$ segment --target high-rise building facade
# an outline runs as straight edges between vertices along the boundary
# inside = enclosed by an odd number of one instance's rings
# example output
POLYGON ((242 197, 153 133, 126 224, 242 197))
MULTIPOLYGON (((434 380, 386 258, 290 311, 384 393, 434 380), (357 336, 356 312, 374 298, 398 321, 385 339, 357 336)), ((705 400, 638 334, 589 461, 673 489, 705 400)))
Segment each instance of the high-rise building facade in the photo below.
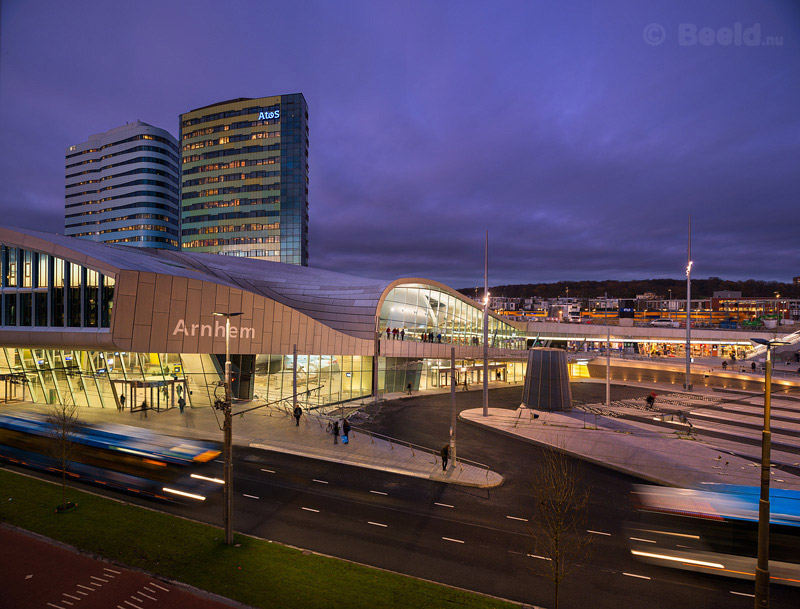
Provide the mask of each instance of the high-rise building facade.
POLYGON ((179 148, 176 139, 168 131, 137 121, 99 134, 91 135, 86 142, 67 147, 65 162, 65 235, 96 241, 134 246, 178 250, 180 246, 179 226, 180 198, 179 148))
POLYGON ((302 93, 258 98, 241 98, 199 108, 180 115, 181 175, 182 182, 181 209, 181 244, 184 251, 205 252, 264 259, 308 266, 308 114, 307 105, 302 93))

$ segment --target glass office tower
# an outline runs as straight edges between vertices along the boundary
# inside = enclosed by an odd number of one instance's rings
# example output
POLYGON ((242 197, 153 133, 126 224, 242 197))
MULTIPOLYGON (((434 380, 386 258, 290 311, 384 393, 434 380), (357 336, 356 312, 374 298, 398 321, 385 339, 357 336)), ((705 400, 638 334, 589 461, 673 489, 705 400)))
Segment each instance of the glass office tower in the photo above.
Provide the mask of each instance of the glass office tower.
POLYGON ((181 217, 181 241, 183 250, 263 259, 308 266, 308 109, 302 93, 258 98, 240 98, 199 108, 180 116, 181 171, 182 186, 181 217))

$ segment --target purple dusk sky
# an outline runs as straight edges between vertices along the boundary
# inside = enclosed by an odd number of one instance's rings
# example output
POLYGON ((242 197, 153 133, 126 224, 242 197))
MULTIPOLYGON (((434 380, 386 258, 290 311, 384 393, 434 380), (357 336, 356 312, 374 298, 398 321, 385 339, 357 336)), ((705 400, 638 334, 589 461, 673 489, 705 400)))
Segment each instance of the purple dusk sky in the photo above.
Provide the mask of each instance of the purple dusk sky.
POLYGON ((230 1, 51 2, 3 0, 0 47, 0 206, 3 224, 63 233, 64 148, 136 118, 178 134, 178 113, 231 98, 303 92, 310 113, 310 265, 352 274, 384 278, 422 276, 460 287, 482 284, 484 230, 490 230, 490 284, 586 279, 681 277, 685 266, 688 213, 692 213, 694 276, 790 280, 800 272, 800 5, 795 1, 716 0, 455 2, 230 1))

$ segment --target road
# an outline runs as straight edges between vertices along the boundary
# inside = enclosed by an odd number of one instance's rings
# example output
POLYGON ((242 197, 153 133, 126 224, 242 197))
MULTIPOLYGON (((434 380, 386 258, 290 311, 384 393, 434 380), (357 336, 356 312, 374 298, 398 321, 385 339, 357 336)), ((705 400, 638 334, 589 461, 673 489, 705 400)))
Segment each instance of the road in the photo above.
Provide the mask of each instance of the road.
MULTIPOLYGON (((531 571, 541 559, 530 557, 527 524, 533 471, 542 453, 538 447, 463 424, 457 428, 459 455, 488 464, 506 478, 504 485, 491 490, 460 487, 264 451, 235 449, 235 530, 315 551, 530 604, 552 606, 551 583, 531 571)), ((638 563, 630 558, 622 523, 633 517, 626 497, 635 479, 591 464, 582 464, 583 478, 591 494, 587 530, 594 540, 592 556, 565 583, 560 594, 564 606, 619 607, 621 598, 637 606, 670 609, 690 603, 692 607, 751 607, 753 583, 674 570, 638 563)), ((387 404, 368 426, 375 431, 427 446, 440 446, 446 440, 450 422, 449 395, 414 398, 387 404)), ((221 499, 218 495, 204 504, 190 506, 164 505, 164 510, 216 524, 221 523, 221 499)), ((773 608, 797 608, 798 588, 771 587, 773 608)), ((493 407, 517 407, 521 388, 494 390, 491 395, 493 407)), ((586 402, 604 399, 604 385, 575 385, 574 398, 586 402), (602 398, 592 397, 590 392, 602 392, 602 398)), ((480 392, 458 393, 458 409, 479 407, 480 392)), ((614 400, 646 394, 643 389, 614 387, 614 400)))

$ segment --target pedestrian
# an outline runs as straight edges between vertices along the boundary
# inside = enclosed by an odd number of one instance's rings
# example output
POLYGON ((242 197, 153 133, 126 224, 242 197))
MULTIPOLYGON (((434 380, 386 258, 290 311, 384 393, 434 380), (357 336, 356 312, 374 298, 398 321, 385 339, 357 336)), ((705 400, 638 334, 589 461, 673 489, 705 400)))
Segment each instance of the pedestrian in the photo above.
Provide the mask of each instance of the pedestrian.
POLYGON ((343 436, 342 434, 343 443, 347 444, 349 442, 349 438, 351 427, 349 423, 346 419, 342 419, 342 430, 343 436))
POLYGON ((756 364, 757 363, 753 362, 751 364, 751 370, 754 374, 756 371, 756 364))
POLYGON ((302 410, 299 404, 294 407, 293 415, 296 421, 296 426, 299 426, 299 422, 302 415, 302 410))
POLYGON ((331 433, 332 433, 334 441, 334 444, 338 444, 339 429, 339 424, 338 420, 333 422, 331 433))
POLYGON ((722 363, 722 367, 723 371, 727 369, 727 361, 723 361, 722 363))
POLYGON ((126 399, 126 396, 123 394, 119 396, 120 410, 122 410, 124 411, 126 399))
POLYGON ((179 411, 181 415, 184 413, 186 402, 185 398, 181 395, 178 400, 179 411))
POLYGON ((655 399, 656 395, 655 392, 652 392, 647 396, 646 401, 648 408, 652 409, 654 407, 655 399))
POLYGON ((182 385, 178 384, 177 386, 176 384, 176 391, 179 397, 181 397, 183 393, 183 389, 182 385))
POLYGON ((406 388, 408 395, 412 395, 412 385, 409 381, 406 388))
POLYGON ((441 454, 443 472, 447 470, 447 464, 449 459, 450 453, 450 449, 448 444, 444 444, 441 450, 441 454))
POLYGON ((401 341, 404 341, 405 332, 403 327, 400 332, 400 337, 401 341))
POLYGON ((437 336, 437 341, 440 345, 442 341, 442 337, 441 333, 438 333, 437 336))
POLYGON ((429 342, 433 343, 433 332, 430 332, 429 335, 429 342))
POLYGON ((392 331, 392 336, 393 340, 397 340, 398 334, 398 330, 395 326, 392 331))
POLYGON ((387 326, 386 331, 386 339, 389 340, 391 336, 391 328, 387 326))
MULTIPOLYGON (((148 405, 146 399, 144 399, 141 405, 141 411, 143 412, 143 417, 147 419, 147 413, 148 405)), ((140 419, 141 417, 142 415, 140 415, 140 419)))

